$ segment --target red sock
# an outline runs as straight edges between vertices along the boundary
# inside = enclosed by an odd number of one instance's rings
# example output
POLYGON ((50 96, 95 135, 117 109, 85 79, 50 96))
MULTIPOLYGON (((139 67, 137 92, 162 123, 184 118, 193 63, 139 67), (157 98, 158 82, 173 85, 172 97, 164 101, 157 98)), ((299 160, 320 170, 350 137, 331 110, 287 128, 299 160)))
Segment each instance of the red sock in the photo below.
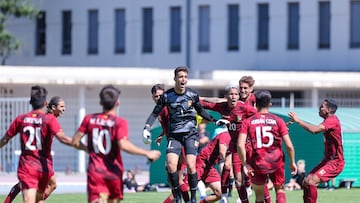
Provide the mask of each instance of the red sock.
POLYGON ((20 185, 20 183, 18 183, 14 185, 11 189, 9 193, 6 198, 5 197, 4 203, 10 203, 14 200, 17 195, 21 190, 20 185))
POLYGON ((246 189, 245 185, 241 185, 240 187, 236 186, 236 188, 238 192, 238 194, 242 203, 249 203, 246 189))
POLYGON ((277 192, 276 195, 276 203, 286 203, 286 196, 284 192, 277 192))
POLYGON ((269 190, 266 184, 264 186, 264 197, 265 203, 271 203, 271 197, 269 191, 269 190))
POLYGON ((206 203, 208 202, 204 199, 199 202, 200 203, 206 203))
POLYGON ((180 185, 180 190, 182 194, 182 196, 185 202, 188 202, 190 200, 189 193, 188 194, 189 189, 188 184, 184 183, 185 184, 180 185))
POLYGON ((308 188, 308 195, 307 199, 308 203, 316 203, 317 199, 318 192, 317 191, 317 186, 313 185, 309 185, 308 188))
POLYGON ((307 203, 308 191, 309 189, 306 185, 303 189, 303 202, 306 203, 307 203))
POLYGON ((171 195, 167 197, 163 202, 164 203, 173 203, 173 199, 171 197, 171 195))
POLYGON ((224 166, 221 176, 221 186, 222 194, 227 194, 228 185, 230 174, 230 169, 226 169, 224 166))

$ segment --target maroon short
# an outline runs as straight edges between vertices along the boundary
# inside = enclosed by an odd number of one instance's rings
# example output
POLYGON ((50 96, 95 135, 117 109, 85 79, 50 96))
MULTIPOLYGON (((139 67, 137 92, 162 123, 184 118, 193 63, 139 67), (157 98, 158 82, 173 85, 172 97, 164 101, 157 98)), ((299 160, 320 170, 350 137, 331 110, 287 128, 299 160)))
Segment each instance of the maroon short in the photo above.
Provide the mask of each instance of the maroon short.
POLYGON ((284 185, 285 183, 285 177, 284 168, 280 168, 280 169, 275 171, 275 172, 268 174, 257 173, 255 170, 254 175, 255 176, 250 177, 252 183, 258 185, 262 185, 266 184, 268 178, 272 181, 274 185, 279 186, 284 185))
POLYGON ((221 180, 220 176, 217 170, 214 166, 207 166, 204 161, 198 158, 197 160, 196 167, 199 182, 201 180, 207 185, 211 183, 218 182, 221 180))
POLYGON ((54 173, 52 162, 48 160, 44 160, 40 161, 39 159, 29 157, 21 156, 20 159, 18 168, 17 173, 18 171, 18 178, 21 184, 22 190, 33 188, 37 189, 42 194, 45 190, 51 177, 55 174, 54 173), (47 164, 45 167, 43 163, 47 164))
POLYGON ((326 182, 335 177, 339 175, 342 171, 344 167, 344 161, 335 159, 336 160, 324 160, 313 169, 311 170, 309 174, 313 174, 317 176, 321 181, 322 182, 326 182))
POLYGON ((237 152, 233 152, 232 155, 232 162, 234 174, 239 173, 242 171, 242 164, 239 154, 237 152))
POLYGON ((122 174, 118 174, 118 178, 105 179, 103 174, 95 172, 88 172, 87 178, 88 184, 87 183, 88 197, 88 201, 90 202, 100 198, 100 193, 104 193, 108 195, 108 199, 118 199, 122 200, 123 198, 123 187, 122 174))

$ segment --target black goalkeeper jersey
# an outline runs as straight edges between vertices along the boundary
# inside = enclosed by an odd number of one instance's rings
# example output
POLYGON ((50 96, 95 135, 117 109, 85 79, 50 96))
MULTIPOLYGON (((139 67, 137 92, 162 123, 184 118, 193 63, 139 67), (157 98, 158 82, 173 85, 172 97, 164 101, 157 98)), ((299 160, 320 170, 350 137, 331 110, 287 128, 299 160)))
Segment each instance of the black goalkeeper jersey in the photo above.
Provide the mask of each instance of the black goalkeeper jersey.
POLYGON ((197 124, 196 117, 196 112, 206 120, 214 122, 215 119, 201 106, 198 93, 194 90, 190 88, 186 88, 185 94, 177 94, 174 88, 171 88, 164 93, 160 98, 146 122, 148 124, 151 126, 164 107, 168 109, 170 119, 169 134, 185 133, 190 132, 196 129, 197 124))

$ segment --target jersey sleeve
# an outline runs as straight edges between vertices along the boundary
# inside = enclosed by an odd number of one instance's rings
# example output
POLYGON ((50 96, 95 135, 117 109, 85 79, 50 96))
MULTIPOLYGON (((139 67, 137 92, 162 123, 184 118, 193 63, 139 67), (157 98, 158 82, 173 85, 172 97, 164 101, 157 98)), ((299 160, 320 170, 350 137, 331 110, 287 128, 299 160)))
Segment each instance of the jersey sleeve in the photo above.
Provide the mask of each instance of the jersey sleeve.
POLYGON ((283 136, 289 134, 288 129, 284 120, 280 118, 277 118, 277 124, 279 128, 280 135, 283 136))
POLYGON ((59 132, 62 131, 61 127, 57 119, 57 118, 52 115, 48 115, 49 119, 49 128, 51 132, 52 135, 54 135, 59 132))
POLYGON ((118 119, 118 123, 116 131, 116 139, 119 140, 124 139, 128 139, 128 124, 127 120, 120 118, 118 119))
POLYGON ((330 118, 326 118, 322 123, 324 125, 325 129, 325 131, 329 131, 331 129, 335 127, 336 123, 335 124, 334 119, 331 118, 333 117, 328 117, 330 118))
POLYGON ((18 133, 18 129, 20 129, 19 126, 21 123, 21 117, 23 116, 17 116, 10 125, 6 133, 9 137, 13 137, 18 133))
POLYGON ((82 121, 81 124, 78 129, 79 132, 86 133, 88 122, 89 124, 90 115, 86 115, 82 121))

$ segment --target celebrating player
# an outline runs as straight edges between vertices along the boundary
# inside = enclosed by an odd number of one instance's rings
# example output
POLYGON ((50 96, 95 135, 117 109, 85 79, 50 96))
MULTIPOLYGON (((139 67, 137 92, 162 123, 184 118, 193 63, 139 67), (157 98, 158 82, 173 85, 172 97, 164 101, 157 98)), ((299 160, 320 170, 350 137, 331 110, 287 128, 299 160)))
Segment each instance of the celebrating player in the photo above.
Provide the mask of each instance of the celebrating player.
POLYGON ((319 116, 323 118, 323 122, 318 125, 314 125, 303 121, 299 119, 295 112, 291 112, 288 114, 293 122, 297 123, 303 128, 313 134, 323 132, 324 140, 325 155, 322 161, 314 168, 310 172, 305 179, 304 183, 303 196, 304 202, 309 203, 315 203, 317 200, 317 185, 322 182, 326 182, 340 174, 343 169, 345 164, 343 152, 342 134, 341 125, 339 120, 335 113, 337 109, 337 103, 332 99, 324 99, 319 109, 319 116))

